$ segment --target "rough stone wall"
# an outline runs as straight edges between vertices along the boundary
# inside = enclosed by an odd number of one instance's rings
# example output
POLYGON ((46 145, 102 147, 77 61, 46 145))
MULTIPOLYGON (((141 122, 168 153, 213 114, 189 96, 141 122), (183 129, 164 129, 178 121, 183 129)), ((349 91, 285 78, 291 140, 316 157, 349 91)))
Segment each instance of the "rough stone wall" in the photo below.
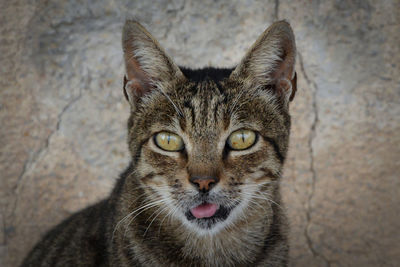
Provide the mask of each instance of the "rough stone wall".
POLYGON ((75 211, 106 196, 111 189, 119 173, 128 163, 125 126, 129 108, 122 94, 123 65, 120 41, 122 24, 126 17, 136 17, 147 26, 178 64, 194 67, 210 65, 232 66, 238 62, 247 48, 267 26, 277 19, 287 19, 294 29, 299 53, 297 59, 298 93, 291 107, 293 122, 290 151, 283 178, 283 195, 291 223, 291 266, 395 266, 399 263, 400 195, 400 1, 307 1, 254 1, 130 1, 126 0, 104 1, 12 1, 0 0, 0 239, 0 266, 17 266, 39 238, 50 228, 75 211))

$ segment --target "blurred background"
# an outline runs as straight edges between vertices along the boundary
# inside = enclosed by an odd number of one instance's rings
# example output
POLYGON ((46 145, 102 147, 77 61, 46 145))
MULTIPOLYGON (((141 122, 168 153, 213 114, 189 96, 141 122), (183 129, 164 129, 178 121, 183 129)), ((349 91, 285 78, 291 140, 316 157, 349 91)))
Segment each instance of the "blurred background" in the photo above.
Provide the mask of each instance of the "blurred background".
POLYGON ((127 166, 129 159, 126 142, 126 125, 129 109, 122 92, 123 65, 121 43, 121 28, 126 17, 134 17, 144 24, 178 64, 191 67, 216 66, 235 66, 246 50, 273 21, 284 18, 290 22, 295 32, 298 49, 297 65, 298 92, 291 105, 292 131, 289 154, 282 181, 282 192, 291 224, 291 266, 399 266, 400 258, 400 28, 400 1, 344 1, 287 1, 281 0, 259 1, 254 0, 230 1, 129 1, 125 0, 103 1, 42 1, 0 0, 0 205, 0 266, 18 266, 26 254, 46 231, 77 210, 107 196, 121 171, 127 166))

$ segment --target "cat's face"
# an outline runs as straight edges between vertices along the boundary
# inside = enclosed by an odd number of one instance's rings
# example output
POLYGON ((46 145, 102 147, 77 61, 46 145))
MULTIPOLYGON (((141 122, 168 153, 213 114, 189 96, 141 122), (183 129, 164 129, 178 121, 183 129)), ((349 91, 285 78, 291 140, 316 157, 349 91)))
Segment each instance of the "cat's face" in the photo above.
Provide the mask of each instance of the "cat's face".
POLYGON ((124 46, 128 78, 125 85, 126 95, 132 106, 132 113, 129 122, 129 144, 135 166, 135 174, 132 179, 136 179, 144 191, 143 204, 154 208, 153 219, 164 220, 174 219, 180 221, 190 229, 198 233, 209 233, 217 231, 245 219, 249 213, 262 211, 270 216, 275 186, 280 174, 287 149, 290 126, 290 118, 288 112, 288 101, 294 94, 295 89, 293 85, 294 43, 289 26, 282 22, 264 33, 235 70, 219 70, 210 68, 198 71, 180 70, 165 54, 154 39, 138 23, 128 22, 124 30, 124 46))

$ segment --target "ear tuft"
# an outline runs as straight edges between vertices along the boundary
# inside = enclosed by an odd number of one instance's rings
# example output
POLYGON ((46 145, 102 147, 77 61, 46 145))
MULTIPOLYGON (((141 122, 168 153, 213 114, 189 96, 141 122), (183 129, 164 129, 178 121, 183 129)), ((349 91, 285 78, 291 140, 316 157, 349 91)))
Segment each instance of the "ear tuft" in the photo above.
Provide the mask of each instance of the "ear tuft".
POLYGON ((293 99, 296 89, 296 79, 295 68, 296 48, 294 35, 289 23, 285 21, 278 21, 265 30, 248 51, 245 56, 233 72, 231 78, 242 80, 248 87, 257 87, 266 88, 268 85, 275 89, 277 95, 284 97, 286 102, 293 99))

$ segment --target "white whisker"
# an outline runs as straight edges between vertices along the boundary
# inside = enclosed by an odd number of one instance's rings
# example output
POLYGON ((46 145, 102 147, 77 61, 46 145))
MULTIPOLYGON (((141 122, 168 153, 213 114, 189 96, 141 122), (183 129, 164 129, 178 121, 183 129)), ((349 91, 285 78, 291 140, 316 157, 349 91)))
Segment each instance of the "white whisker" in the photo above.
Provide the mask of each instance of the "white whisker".
POLYGON ((143 235, 143 237, 145 236, 148 230, 156 218, 163 212, 169 208, 167 206, 161 209, 160 207, 157 211, 160 210, 152 220, 148 226, 147 227, 143 235))
POLYGON ((130 224, 133 219, 144 211, 157 205, 164 202, 165 200, 163 199, 159 199, 161 200, 154 201, 142 206, 141 206, 128 214, 119 221, 116 225, 113 231, 112 238, 113 240, 115 232, 123 222, 136 213, 139 212, 139 213, 135 215, 135 217, 130 220, 127 226, 130 224))

